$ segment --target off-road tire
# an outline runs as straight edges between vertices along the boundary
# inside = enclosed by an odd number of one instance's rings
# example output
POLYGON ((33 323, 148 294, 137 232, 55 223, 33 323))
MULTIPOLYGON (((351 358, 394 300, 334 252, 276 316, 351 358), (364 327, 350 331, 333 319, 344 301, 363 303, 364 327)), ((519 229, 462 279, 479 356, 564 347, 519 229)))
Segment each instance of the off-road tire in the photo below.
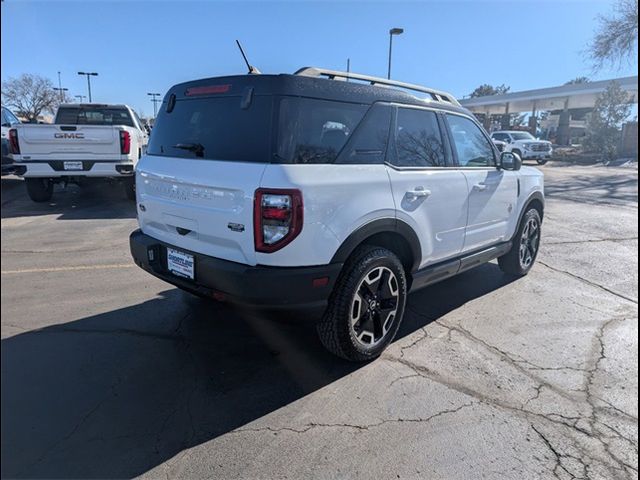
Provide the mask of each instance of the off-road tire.
POLYGON ((524 276, 529 272, 535 262, 539 250, 541 235, 541 225, 542 223, 540 213, 535 207, 529 207, 523 216, 517 231, 512 240, 512 246, 508 253, 498 258, 498 262, 501 269, 508 274, 518 276, 524 276), (521 260, 520 254, 523 238, 523 233, 526 227, 533 220, 537 225, 537 240, 529 265, 524 265, 521 260))
POLYGON ((317 330, 321 343, 332 353, 347 360, 357 362, 368 361, 378 357, 394 338, 402 321, 407 295, 407 285, 404 267, 396 255, 385 248, 365 245, 357 248, 345 265, 330 296, 327 308, 317 326, 317 330), (392 271, 397 281, 398 293, 396 312, 391 324, 385 334, 376 345, 366 348, 356 339, 350 324, 350 314, 356 291, 366 275, 377 267, 384 267, 392 271))
POLYGON ((53 191, 53 182, 48 179, 42 178, 26 178, 25 183, 28 195, 32 201, 40 203, 49 201, 52 197, 53 191))

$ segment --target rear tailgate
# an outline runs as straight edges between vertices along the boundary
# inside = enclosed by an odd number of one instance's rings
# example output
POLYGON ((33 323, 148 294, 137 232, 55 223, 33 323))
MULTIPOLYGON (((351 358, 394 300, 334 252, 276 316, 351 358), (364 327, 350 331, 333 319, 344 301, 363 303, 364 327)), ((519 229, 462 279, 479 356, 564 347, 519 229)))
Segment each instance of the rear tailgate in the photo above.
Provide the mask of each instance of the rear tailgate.
POLYGON ((23 160, 76 160, 117 161, 122 159, 120 152, 120 131, 125 128, 114 126, 64 125, 46 125, 21 125, 17 126, 20 149, 23 160))
POLYGON ((266 167, 263 163, 191 160, 187 159, 145 155, 136 167, 136 184, 138 199, 138 220, 143 233, 183 249, 222 259, 250 265, 256 265, 253 231, 253 196, 266 167))

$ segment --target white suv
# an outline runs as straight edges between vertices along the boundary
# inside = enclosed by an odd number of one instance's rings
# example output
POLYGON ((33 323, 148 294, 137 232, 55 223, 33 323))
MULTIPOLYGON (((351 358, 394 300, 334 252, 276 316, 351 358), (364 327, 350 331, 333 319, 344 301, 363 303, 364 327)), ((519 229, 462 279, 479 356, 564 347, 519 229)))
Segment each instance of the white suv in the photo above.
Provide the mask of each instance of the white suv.
POLYGON ((494 131, 491 135, 492 140, 497 144, 501 141, 502 151, 516 153, 522 160, 535 159, 539 165, 544 165, 552 155, 553 151, 551 142, 543 140, 536 139, 533 135, 528 132, 522 131, 494 131))
POLYGON ((511 153, 499 154, 481 125, 451 95, 423 87, 347 73, 305 67, 292 75, 243 75, 200 80, 173 86, 165 97, 147 151, 136 167, 137 210, 140 229, 131 234, 130 245, 134 261, 146 271, 189 292, 223 301, 277 308, 321 307, 323 314, 317 326, 321 341, 332 352, 348 360, 362 361, 377 357, 392 340, 402 320, 407 293, 497 258, 503 271, 522 276, 530 270, 538 252, 544 204, 542 174, 534 168, 521 168, 520 158, 511 153))

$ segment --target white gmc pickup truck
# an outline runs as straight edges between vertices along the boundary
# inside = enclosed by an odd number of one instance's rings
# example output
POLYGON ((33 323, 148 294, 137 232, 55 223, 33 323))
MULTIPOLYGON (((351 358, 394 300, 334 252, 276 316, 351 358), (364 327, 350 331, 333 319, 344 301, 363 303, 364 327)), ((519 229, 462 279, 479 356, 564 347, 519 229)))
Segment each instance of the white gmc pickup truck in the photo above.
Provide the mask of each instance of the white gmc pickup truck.
POLYGON ((51 200, 54 183, 81 183, 88 178, 103 178, 118 181, 123 184, 128 198, 135 199, 134 171, 136 163, 146 150, 148 135, 143 123, 132 109, 125 105, 81 104, 64 104, 59 107, 54 124, 48 125, 23 124, 14 126, 9 132, 9 146, 16 174, 24 177, 28 195, 34 202, 45 202, 51 200))

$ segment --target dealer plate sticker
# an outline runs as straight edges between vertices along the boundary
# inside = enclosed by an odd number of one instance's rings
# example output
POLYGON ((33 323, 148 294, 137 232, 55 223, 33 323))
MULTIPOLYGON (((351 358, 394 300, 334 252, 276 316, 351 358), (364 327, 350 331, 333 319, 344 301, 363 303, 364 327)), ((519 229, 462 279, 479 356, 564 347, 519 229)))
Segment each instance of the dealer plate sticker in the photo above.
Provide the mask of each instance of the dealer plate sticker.
POLYGON ((169 248, 167 248, 167 267, 169 271, 175 275, 193 280, 194 278, 194 256, 180 251, 169 248))
POLYGON ((80 161, 64 161, 64 170, 83 170, 83 163, 80 161))

